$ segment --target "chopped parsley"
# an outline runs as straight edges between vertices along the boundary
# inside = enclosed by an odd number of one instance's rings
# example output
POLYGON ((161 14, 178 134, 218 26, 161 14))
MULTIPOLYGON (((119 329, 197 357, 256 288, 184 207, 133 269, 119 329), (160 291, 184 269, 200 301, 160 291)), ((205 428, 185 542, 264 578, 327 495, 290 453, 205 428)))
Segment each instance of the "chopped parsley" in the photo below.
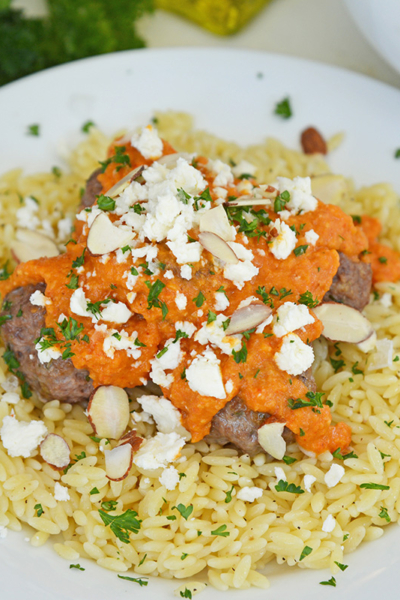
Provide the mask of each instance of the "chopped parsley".
POLYGON ((230 503, 232 500, 232 493, 234 489, 234 485, 232 485, 231 489, 227 492, 226 493, 226 497, 224 501, 226 503, 230 503))
POLYGON ((192 514, 193 510, 193 505, 186 506, 180 503, 178 506, 174 506, 173 509, 177 509, 181 515, 186 521, 191 514, 192 514))
POLYGON ((166 303, 162 301, 160 301, 158 297, 166 285, 158 279, 152 284, 150 281, 146 281, 145 283, 149 289, 147 310, 149 310, 154 307, 160 308, 163 316, 163 321, 168 313, 168 309, 166 303))
POLYGON ((292 457, 287 456, 285 455, 282 460, 283 460, 285 464, 289 465, 292 464, 297 461, 297 459, 292 457))
POLYGON ((305 546, 300 556, 299 561, 299 562, 303 560, 306 557, 311 554, 312 550, 313 550, 311 547, 307 546, 305 546))
POLYGON ((215 313, 210 310, 208 312, 207 324, 209 324, 216 320, 217 317, 215 313))
POLYGON ((352 365, 351 369, 354 375, 355 374, 363 374, 363 371, 357 368, 357 367, 359 363, 358 361, 352 365))
POLYGON ((279 212, 285 209, 286 204, 290 201, 290 193, 286 190, 277 196, 274 201, 274 212, 278 213, 279 212))
POLYGON ((381 264, 386 264, 388 259, 386 258, 388 257, 380 256, 378 259, 381 264))
POLYGON ((290 485, 287 481, 281 480, 279 480, 277 485, 275 485, 275 488, 277 492, 287 492, 296 494, 300 494, 304 493, 304 491, 300 486, 296 486, 294 483, 290 483, 290 485))
POLYGON ((96 495, 100 493, 100 492, 97 487, 94 487, 90 490, 89 495, 96 495))
POLYGON ((137 519, 138 513, 129 508, 123 514, 116 516, 112 516, 103 510, 99 510, 100 516, 105 526, 109 525, 111 530, 118 539, 122 542, 128 544, 130 543, 129 532, 138 533, 141 526, 141 520, 137 519))
POLYGON ((37 137, 40 136, 40 125, 38 124, 31 124, 33 125, 29 125, 27 129, 27 135, 33 136, 37 137))
POLYGON ((112 211, 115 209, 116 203, 114 199, 108 196, 102 194, 97 197, 97 202, 98 208, 104 211, 112 211))
POLYGON ((141 566, 145 561, 147 557, 147 553, 145 553, 145 554, 139 563, 138 566, 141 566))
POLYGON ((41 517, 44 512, 42 505, 39 503, 34 506, 34 510, 36 511, 36 515, 37 517, 41 517))
POLYGON ((191 197, 189 194, 187 194, 183 188, 179 188, 177 191, 177 196, 180 201, 184 204, 187 205, 191 197))
POLYGON ((308 247, 308 245, 301 245, 296 248, 295 248, 293 252, 294 252, 295 256, 297 257, 305 253, 308 247))
POLYGON ((180 591, 180 596, 183 598, 188 598, 190 600, 192 599, 192 593, 186 586, 184 591, 180 591))
POLYGON ((108 512, 113 511, 117 508, 118 502, 114 500, 109 500, 111 501, 105 501, 101 503, 101 507, 104 511, 108 512))
POLYGON ((344 564, 337 562, 339 561, 334 561, 337 566, 338 566, 341 571, 345 571, 348 567, 349 566, 344 564))
POLYGON ((351 215, 354 224, 361 224, 361 216, 357 215, 351 215))
POLYGON ((189 337, 187 333, 182 331, 179 328, 176 332, 175 338, 173 342, 174 343, 176 343, 179 339, 183 338, 187 338, 189 337))
POLYGON ((21 391, 24 398, 27 399, 31 397, 32 393, 29 385, 26 381, 25 375, 19 370, 20 364, 14 353, 9 346, 8 346, 2 357, 8 368, 11 373, 15 375, 18 379, 21 387, 21 391))
POLYGON ((345 365, 345 361, 343 360, 338 360, 331 358, 330 357, 330 362, 336 374, 342 367, 346 366, 345 365))
POLYGON ((360 488, 366 489, 381 490, 389 490, 390 488, 390 486, 382 485, 383 484, 369 483, 364 483, 360 485, 360 488))
POLYGON ((79 279, 78 275, 74 274, 72 274, 70 280, 66 285, 67 288, 74 290, 78 288, 79 286, 79 279))
POLYGON ((284 119, 288 119, 293 115, 289 97, 286 97, 275 105, 274 113, 284 119))
POLYGON ((206 298, 205 297, 201 291, 200 291, 197 297, 193 298, 192 301, 196 304, 197 308, 200 308, 203 304, 206 298))
POLYGON ((156 354, 156 358, 159 359, 163 356, 165 355, 169 348, 170 347, 166 346, 156 354))
POLYGON ((139 578, 134 578, 127 576, 123 576, 119 574, 118 573, 118 578, 129 581, 137 583, 142 587, 143 586, 147 586, 148 584, 148 579, 146 578, 141 577, 139 578))
POLYGON ((52 167, 52 172, 54 175, 54 176, 58 178, 61 177, 62 173, 61 169, 59 167, 55 166, 52 167))
POLYGON ((222 327, 225 332, 228 327, 230 323, 231 319, 229 318, 226 319, 226 320, 222 322, 222 327))
POLYGON ((4 266, 0 268, 0 281, 2 281, 7 280, 11 275, 12 273, 13 272, 8 270, 8 260, 4 265, 4 266))
POLYGON ((89 133, 91 127, 95 126, 95 124, 93 121, 89 120, 82 125, 81 130, 84 133, 89 133))
POLYGON ((181 558, 180 556, 181 560, 185 560, 188 555, 187 553, 182 553, 181 558))
POLYGON ((346 460, 352 458, 358 458, 358 457, 353 451, 344 455, 341 454, 341 448, 339 447, 332 453, 333 457, 339 460, 346 460))
POLYGON ((84 258, 86 250, 86 246, 83 250, 82 255, 76 258, 72 263, 72 268, 78 268, 84 265, 84 258))
POLYGON ((126 166, 131 166, 131 163, 129 155, 125 153, 127 147, 123 146, 114 146, 115 154, 111 157, 104 161, 98 161, 102 168, 102 173, 104 173, 107 167, 112 163, 117 164, 116 170, 117 172, 121 169, 126 166))
POLYGON ((313 298, 312 294, 308 289, 307 291, 300 295, 299 301, 299 304, 303 304, 309 307, 310 308, 315 308, 319 303, 319 301, 317 297, 313 298))
POLYGON ((211 531, 211 535, 214 535, 224 537, 228 537, 230 534, 230 532, 226 531, 227 527, 227 525, 225 524, 223 524, 215 530, 211 531))
POLYGON ((294 410, 296 409, 313 406, 314 407, 323 408, 322 397, 325 394, 321 392, 312 392, 310 391, 305 394, 308 400, 304 400, 299 398, 297 400, 291 399, 288 400, 288 404, 290 408, 294 410))
POLYGON ((76 569, 81 571, 85 571, 85 568, 81 567, 80 564, 70 564, 69 568, 72 569, 76 569))
POLYGON ((245 341, 242 341, 242 346, 240 350, 238 351, 232 350, 232 355, 234 359, 237 364, 242 363, 240 362, 245 363, 247 360, 247 347, 245 341))
POLYGON ((400 148, 396 149, 396 150, 394 154, 394 156, 397 160, 397 158, 400 158, 400 148))
POLYGON ((384 507, 381 506, 380 509, 381 509, 379 515, 378 515, 379 517, 385 519, 389 524, 391 521, 391 519, 388 513, 388 509, 384 507))
POLYGON ((7 321, 12 319, 12 315, 11 314, 8 314, 0 316, 0 327, 7 321))
POLYGON ((320 582, 320 585, 336 587, 336 579, 332 576, 330 580, 326 581, 324 581, 320 582))

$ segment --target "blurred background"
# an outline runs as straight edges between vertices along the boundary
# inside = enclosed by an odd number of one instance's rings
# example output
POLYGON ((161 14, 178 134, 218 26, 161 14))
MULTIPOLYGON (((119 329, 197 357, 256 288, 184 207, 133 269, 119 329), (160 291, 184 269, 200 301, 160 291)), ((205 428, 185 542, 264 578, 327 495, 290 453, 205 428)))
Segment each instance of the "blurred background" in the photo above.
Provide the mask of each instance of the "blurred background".
POLYGON ((400 0, 13 0, 0 0, 0 85, 45 68, 73 60, 102 53, 144 47, 182 47, 195 46, 244 48, 261 50, 316 60, 365 74, 400 88, 400 0))

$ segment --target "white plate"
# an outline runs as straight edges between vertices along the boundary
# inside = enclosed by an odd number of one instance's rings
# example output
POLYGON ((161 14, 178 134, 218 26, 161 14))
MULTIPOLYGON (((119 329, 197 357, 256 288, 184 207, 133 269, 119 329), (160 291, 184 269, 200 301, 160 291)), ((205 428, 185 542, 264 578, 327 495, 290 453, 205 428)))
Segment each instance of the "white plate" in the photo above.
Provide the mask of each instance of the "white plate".
MULTIPOLYGON (((370 79, 328 66, 287 57, 250 51, 181 49, 164 49, 126 52, 77 62, 27 78, 0 89, 0 171, 22 165, 31 172, 61 163, 56 151, 61 140, 71 143, 78 138, 81 125, 90 118, 109 134, 121 127, 145 124, 156 109, 185 110, 195 115, 197 126, 243 144, 258 142, 272 134, 293 147, 299 147, 299 131, 310 125, 316 126, 327 137, 339 131, 346 131, 346 142, 328 159, 333 170, 355 178, 358 185, 390 180, 400 193, 400 160, 394 159, 394 150, 400 146, 400 92, 370 79), (286 122, 273 114, 274 105, 288 94, 291 99, 294 116, 286 122), (34 122, 41 125, 40 138, 26 136, 26 127, 34 122)), ((139 588, 136 584, 118 579, 115 573, 104 571, 93 562, 79 560, 85 571, 69 570, 69 563, 58 557, 49 545, 36 550, 23 540, 25 535, 10 532, 6 540, 0 540, 0 598, 4 600, 26 597, 30 600, 108 600, 115 596, 135 595, 138 600, 172 597, 172 590, 181 583, 152 578, 148 587, 139 588)), ((317 584, 331 576, 327 571, 310 571, 281 567, 271 564, 267 570, 272 586, 269 592, 255 589, 245 592, 234 592, 237 600, 263 600, 267 597, 286 597, 313 600, 340 596, 341 600, 372 600, 382 596, 387 600, 398 598, 400 559, 400 530, 393 524, 378 542, 364 544, 353 554, 345 557, 350 568, 337 576, 337 590, 317 584)), ((229 597, 209 587, 201 596, 213 600, 229 597)))

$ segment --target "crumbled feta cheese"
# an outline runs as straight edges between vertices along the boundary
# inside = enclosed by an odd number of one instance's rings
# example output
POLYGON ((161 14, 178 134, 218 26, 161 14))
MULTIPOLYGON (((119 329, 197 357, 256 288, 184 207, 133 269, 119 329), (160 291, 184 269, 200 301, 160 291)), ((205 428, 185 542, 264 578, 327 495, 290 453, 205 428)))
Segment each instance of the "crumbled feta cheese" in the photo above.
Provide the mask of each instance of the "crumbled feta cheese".
POLYGON ((222 186, 226 186, 232 183, 234 179, 232 172, 231 167, 227 164, 218 159, 216 160, 209 160, 207 164, 207 169, 211 171, 216 175, 213 184, 218 187, 222 186))
POLYGON ((314 211, 318 207, 318 202, 312 194, 311 183, 310 177, 294 177, 293 180, 285 177, 277 177, 277 183, 271 184, 278 189, 280 193, 287 191, 290 193, 290 201, 286 204, 286 208, 291 210, 296 213, 301 212, 303 214, 310 211, 314 211))
POLYGON ((193 391, 205 396, 209 396, 221 399, 226 398, 226 393, 224 387, 219 360, 211 349, 207 348, 202 355, 197 356, 186 370, 186 377, 189 386, 193 391))
POLYGON ((196 326, 192 323, 188 321, 179 321, 175 323, 175 325, 176 331, 181 330, 184 334, 185 332, 190 339, 196 330, 196 326))
POLYGON ((40 224, 40 221, 36 214, 39 209, 37 202, 30 197, 26 197, 24 200, 24 206, 18 209, 16 213, 17 222, 17 226, 21 228, 26 228, 32 230, 37 229, 40 224))
POLYGON ((173 381, 173 377, 172 373, 166 375, 165 371, 175 369, 179 364, 182 357, 182 353, 180 347, 180 340, 174 342, 174 338, 170 338, 165 344, 164 349, 167 348, 169 349, 159 357, 156 356, 150 363, 152 365, 152 369, 150 373, 150 376, 153 382, 163 387, 169 388, 173 381))
POLYGON ((137 295, 138 294, 134 292, 130 292, 128 293, 127 294, 127 299, 130 304, 132 304, 134 301, 137 295))
POLYGON ((199 261, 201 257, 202 249, 202 245, 198 242, 194 242, 188 243, 186 237, 181 237, 176 240, 167 242, 167 245, 170 249, 174 255, 176 259, 178 264, 194 263, 199 261))
POLYGON ((345 469, 341 465, 333 464, 323 478, 325 482, 329 489, 330 488, 335 487, 340 481, 345 473, 345 469))
POLYGON ((19 402, 21 398, 20 395, 14 392, 6 392, 1 396, 0 400, 9 404, 15 405, 19 402))
POLYGON ((0 525, 0 539, 4 539, 6 538, 8 533, 8 529, 4 526, 0 525))
POLYGON ((135 455, 133 461, 136 466, 145 470, 154 470, 163 467, 177 459, 180 455, 180 451, 185 444, 185 439, 174 432, 166 434, 159 432, 155 436, 144 441, 135 455))
POLYGON ((250 195, 251 194, 254 187, 252 183, 244 178, 237 186, 237 189, 240 194, 250 195))
POLYGON ((231 391, 232 393, 234 387, 231 379, 230 379, 226 382, 225 387, 225 391, 226 389, 227 394, 231 394, 231 391))
POLYGON ((109 302, 101 312, 101 320, 121 324, 125 323, 129 320, 132 315, 132 313, 123 302, 109 302))
POLYGON ((2 426, 0 430, 0 436, 4 447, 7 451, 10 457, 20 457, 28 458, 31 454, 39 445, 42 442, 48 431, 45 425, 42 421, 29 421, 31 422, 18 421, 11 416, 4 417, 2 426))
POLYGON ((51 304, 51 300, 47 298, 46 297, 40 290, 37 290, 31 294, 30 299, 30 303, 35 306, 44 307, 51 304))
POLYGON ((268 245, 270 250, 275 257, 280 260, 285 260, 289 256, 296 246, 297 240, 296 233, 285 223, 278 219, 276 219, 270 226, 272 230, 276 230, 277 236, 272 238, 272 243, 268 245))
POLYGON ((237 499, 248 502, 253 502, 258 498, 262 497, 263 493, 263 489, 255 486, 249 487, 250 486, 246 486, 239 490, 237 494, 237 499))
POLYGON ((273 316, 271 315, 259 325, 256 328, 256 329, 255 333, 260 334, 262 334, 264 331, 265 327, 271 323, 273 319, 273 316))
POLYGON ((153 418, 156 423, 158 431, 165 433, 170 433, 174 431, 184 437, 186 429, 185 431, 181 424, 181 416, 179 411, 167 398, 150 395, 144 395, 136 399, 137 400, 145 412, 153 418))
POLYGON ((283 337, 283 336, 307 325, 314 323, 315 319, 310 313, 307 307, 302 304, 298 305, 292 302, 286 302, 278 308, 275 318, 273 329, 274 334, 278 337, 283 337))
POLYGON ((243 289, 245 281, 249 281, 258 274, 259 270, 251 261, 254 257, 252 251, 245 248, 242 244, 234 242, 228 242, 229 245, 235 253, 239 261, 237 264, 226 264, 224 268, 224 277, 232 281, 238 289, 243 289))
POLYGON ((174 277, 174 275, 172 271, 171 270, 168 270, 164 273, 164 277, 167 279, 173 279, 174 277))
MULTIPOLYGON (((129 290, 133 290, 136 284, 138 277, 138 275, 133 275, 131 271, 129 270, 123 274, 123 278, 127 280, 126 282, 126 286, 129 290)), ((137 268, 138 274, 141 270, 140 266, 138 270, 137 268)))
POLYGON ((284 337, 280 351, 274 355, 274 359, 280 369, 287 372, 288 374, 296 376, 299 375, 308 369, 312 364, 314 360, 314 353, 312 347, 306 344, 295 334, 289 334, 284 337))
POLYGON ((179 310, 183 310, 186 308, 187 302, 187 297, 182 293, 178 292, 176 293, 175 302, 179 310))
POLYGON ((163 144, 162 140, 158 135, 157 129, 150 125, 144 127, 140 133, 136 133, 132 136, 131 141, 132 146, 136 148, 142 155, 146 159, 156 160, 163 154, 163 144))
POLYGON ((17 377, 16 376, 11 374, 7 374, 6 379, 1 383, 1 387, 7 392, 14 392, 18 389, 19 385, 19 381, 17 377))
POLYGON ((62 241, 67 239, 70 235, 72 231, 73 225, 72 219, 69 217, 64 217, 57 222, 58 236, 59 241, 62 241))
POLYGON ((306 474, 304 478, 304 486, 306 491, 311 493, 311 487, 316 480, 316 477, 312 476, 314 475, 306 474))
POLYGON ((70 500, 70 497, 69 492, 67 487, 63 486, 58 482, 56 482, 54 488, 54 497, 56 501, 66 501, 70 500))
POLYGON ((73 293, 70 299, 70 310, 75 314, 79 316, 92 317, 94 316, 87 311, 87 304, 88 300, 86 298, 84 290, 81 288, 77 288, 73 293))
POLYGON ((322 525, 322 531, 327 533, 331 533, 335 528, 336 524, 336 521, 332 514, 329 514, 324 521, 322 525))
POLYGON ((275 476, 279 482, 279 480, 287 481, 286 474, 284 470, 280 467, 276 467, 274 468, 275 476))
POLYGON ((239 163, 232 168, 232 171, 235 177, 239 177, 244 174, 248 174, 252 176, 256 175, 257 168, 256 166, 245 160, 241 160, 239 163))
POLYGON ((305 233, 305 238, 307 243, 311 245, 315 245, 318 239, 319 239, 319 235, 312 229, 305 233))
POLYGON ((224 292, 216 292, 215 295, 215 301, 214 310, 217 312, 222 312, 227 309, 230 303, 228 298, 224 292))
POLYGON ((97 331, 101 331, 107 334, 103 342, 103 350, 108 358, 113 359, 114 357, 115 351, 126 351, 128 356, 135 360, 139 359, 141 355, 141 348, 134 343, 137 339, 137 332, 133 331, 130 335, 124 330, 119 331, 114 329, 108 330, 105 325, 100 326, 96 325, 95 327, 97 331))
POLYGON ((192 279, 192 268, 188 265, 186 264, 182 266, 180 270, 180 274, 183 279, 190 280, 192 279))
POLYGON ((179 474, 176 468, 171 466, 164 470, 159 478, 160 484, 164 486, 166 489, 171 491, 175 489, 179 482, 179 474))
POLYGON ((232 335, 226 335, 223 324, 227 317, 221 313, 217 315, 216 320, 215 320, 208 324, 207 321, 203 321, 201 328, 196 333, 194 340, 203 345, 212 344, 214 347, 218 347, 224 353, 230 355, 232 354, 232 350, 239 351, 241 347, 241 341, 242 337, 240 334, 232 335))
POLYGON ((384 293, 380 298, 380 303, 386 308, 390 308, 392 305, 392 295, 389 293, 384 293))
POLYGON ((41 349, 41 342, 39 341, 35 346, 40 363, 43 364, 50 362, 52 360, 56 360, 62 356, 62 352, 55 347, 51 347, 43 349, 41 349))
POLYGON ((217 186, 213 188, 213 191, 217 198, 217 199, 224 200, 226 199, 228 192, 228 190, 227 189, 222 187, 217 186))

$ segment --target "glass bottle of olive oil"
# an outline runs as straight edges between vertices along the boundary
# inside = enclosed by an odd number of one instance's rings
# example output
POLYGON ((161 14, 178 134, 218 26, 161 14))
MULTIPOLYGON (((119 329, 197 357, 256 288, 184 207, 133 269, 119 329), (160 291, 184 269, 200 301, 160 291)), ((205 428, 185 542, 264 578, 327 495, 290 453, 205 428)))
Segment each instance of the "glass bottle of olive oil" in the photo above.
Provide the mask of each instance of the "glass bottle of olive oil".
POLYGON ((221 35, 229 35, 235 33, 243 27, 269 0, 155 0, 156 6, 176 13, 185 17, 199 24, 214 33, 221 35))

